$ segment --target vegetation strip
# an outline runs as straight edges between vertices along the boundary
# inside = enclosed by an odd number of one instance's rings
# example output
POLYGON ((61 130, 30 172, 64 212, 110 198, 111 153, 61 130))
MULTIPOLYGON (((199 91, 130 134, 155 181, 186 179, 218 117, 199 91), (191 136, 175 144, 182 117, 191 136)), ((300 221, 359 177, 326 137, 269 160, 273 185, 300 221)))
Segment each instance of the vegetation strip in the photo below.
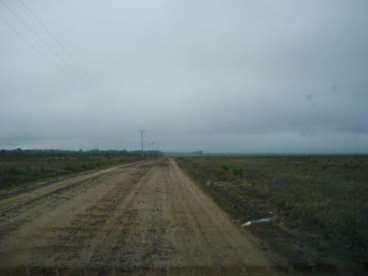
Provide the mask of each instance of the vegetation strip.
POLYGON ((179 164, 199 183, 200 187, 208 193, 241 224, 247 221, 272 216, 276 216, 276 221, 271 224, 255 225, 246 229, 267 242, 270 247, 288 258, 290 263, 297 269, 313 272, 331 272, 337 269, 362 271, 366 272, 368 261, 368 219, 366 215, 368 211, 368 189, 366 184, 368 179, 368 156, 362 156, 210 156, 184 157, 177 158, 179 164))

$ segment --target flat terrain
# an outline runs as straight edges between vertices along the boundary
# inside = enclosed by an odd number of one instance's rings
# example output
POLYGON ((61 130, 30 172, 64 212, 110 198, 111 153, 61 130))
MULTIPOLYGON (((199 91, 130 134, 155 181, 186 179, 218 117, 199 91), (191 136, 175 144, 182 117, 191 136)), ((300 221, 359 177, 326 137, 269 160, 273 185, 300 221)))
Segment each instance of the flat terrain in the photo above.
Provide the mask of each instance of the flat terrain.
POLYGON ((274 217, 273 223, 255 225, 246 228, 271 248, 271 252, 276 252, 288 260, 288 268, 312 275, 368 275, 368 173, 368 155, 334 155, 268 156, 262 155, 256 156, 203 156, 177 158, 178 163, 196 182, 208 194, 235 219, 241 222, 268 217, 274 217))
MULTIPOLYGON (((106 150, 102 151, 98 150, 83 151, 43 150, 24 150, 20 149, 12 150, 0 150, 0 200, 2 196, 3 189, 10 190, 8 189, 16 190, 29 189, 34 182, 47 181, 49 177, 55 180, 56 177, 60 177, 90 170, 98 170, 136 161, 141 159, 141 152, 135 152, 106 150)), ((154 158, 160 156, 160 152, 146 152, 146 157, 154 158)))
POLYGON ((83 272, 87 274, 126 273, 151 275, 155 273, 213 275, 276 275, 272 265, 259 248, 253 237, 231 221, 228 216, 185 175, 172 159, 162 159, 154 161, 141 161, 74 177, 6 198, 0 201, 0 268, 2 273, 36 273, 72 274, 83 272))

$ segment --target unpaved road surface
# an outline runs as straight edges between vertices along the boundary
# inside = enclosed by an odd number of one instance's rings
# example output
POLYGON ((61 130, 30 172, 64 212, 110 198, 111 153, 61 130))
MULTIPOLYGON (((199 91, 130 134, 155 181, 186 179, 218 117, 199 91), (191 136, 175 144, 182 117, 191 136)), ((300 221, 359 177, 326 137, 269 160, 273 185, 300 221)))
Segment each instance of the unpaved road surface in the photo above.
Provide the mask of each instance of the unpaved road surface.
POLYGON ((226 214, 185 175, 172 159, 164 159, 156 161, 143 161, 109 169, 73 177, 1 200, 0 205, 0 274, 42 274, 67 275, 71 274, 100 275, 112 274, 167 275, 276 275, 272 265, 248 233, 232 222, 226 214))

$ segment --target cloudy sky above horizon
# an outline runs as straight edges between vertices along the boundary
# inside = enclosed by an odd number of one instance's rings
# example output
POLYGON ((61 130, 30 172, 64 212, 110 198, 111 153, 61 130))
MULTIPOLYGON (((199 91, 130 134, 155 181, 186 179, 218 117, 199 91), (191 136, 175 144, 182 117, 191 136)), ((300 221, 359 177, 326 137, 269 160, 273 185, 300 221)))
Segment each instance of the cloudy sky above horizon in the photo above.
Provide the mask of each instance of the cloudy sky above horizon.
POLYGON ((368 19, 366 15, 368 4, 367 0, 305 0, 301 1, 241 0, 174 0, 138 1, 58 0, 3 0, 0 6, 0 148, 131 149, 139 148, 139 129, 145 129, 146 146, 155 141, 155 147, 167 151, 191 151, 200 149, 208 152, 335 153, 368 153, 368 19))

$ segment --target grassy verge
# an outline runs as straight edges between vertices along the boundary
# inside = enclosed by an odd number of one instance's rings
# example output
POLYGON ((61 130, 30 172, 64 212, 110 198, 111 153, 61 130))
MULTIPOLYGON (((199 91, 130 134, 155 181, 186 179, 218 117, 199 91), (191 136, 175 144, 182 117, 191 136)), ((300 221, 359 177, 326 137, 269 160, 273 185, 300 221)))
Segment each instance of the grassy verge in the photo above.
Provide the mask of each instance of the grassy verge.
POLYGON ((259 226, 248 228, 266 242, 275 250, 286 257, 296 267, 300 266, 304 271, 316 272, 318 269, 333 273, 339 268, 358 273, 367 268, 368 260, 368 157, 364 156, 255 156, 251 157, 186 157, 178 158, 179 165, 187 171, 200 185, 209 194, 226 210, 236 219, 242 222, 263 217, 276 216, 276 224, 259 226))
MULTIPOLYGON (((108 167, 141 159, 140 153, 136 152, 116 151, 63 151, 54 150, 50 151, 26 150, 22 150, 4 151, 0 151, 0 189, 10 189, 28 185, 31 182, 44 179, 71 174, 79 172, 108 167)), ((158 153, 145 156, 149 157, 156 157, 158 153)))

